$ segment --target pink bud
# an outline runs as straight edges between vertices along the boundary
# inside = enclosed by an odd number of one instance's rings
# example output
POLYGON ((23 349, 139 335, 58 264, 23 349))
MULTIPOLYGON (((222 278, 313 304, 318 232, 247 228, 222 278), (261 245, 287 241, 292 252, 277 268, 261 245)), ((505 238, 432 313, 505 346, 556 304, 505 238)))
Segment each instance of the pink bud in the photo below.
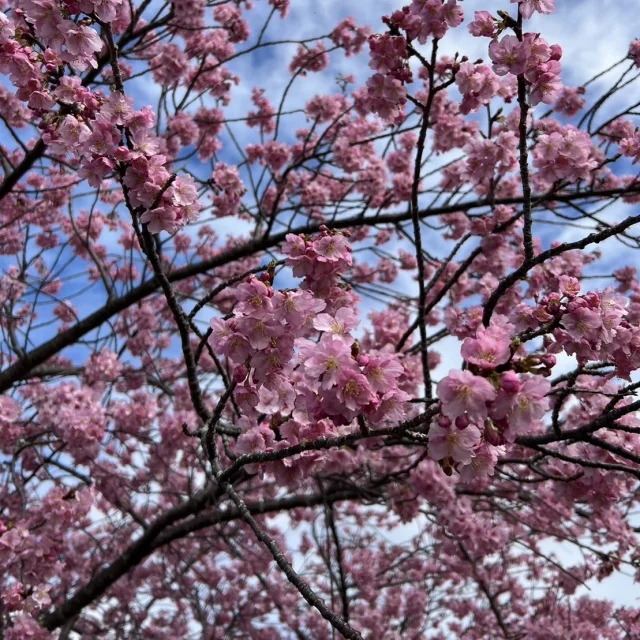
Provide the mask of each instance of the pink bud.
POLYGON ((587 303, 586 298, 575 298, 567 303, 566 310, 569 313, 576 313, 580 309, 588 307, 587 303))
POLYGON ((588 292, 584 297, 589 307, 595 309, 599 307, 600 303, 600 296, 595 292, 588 292))
POLYGON ((516 373, 512 371, 508 371, 502 375, 501 380, 501 386, 502 390, 509 394, 513 394, 517 393, 520 389, 520 382, 518 377, 516 373))
POLYGON ((132 156, 131 152, 125 147, 121 146, 116 149, 114 155, 116 159, 120 162, 127 162, 131 160, 132 156))
POLYGON ((455 425, 457 429, 462 430, 466 429, 469 426, 470 422, 469 418, 465 415, 460 415, 462 416, 458 416, 455 420, 455 425))
POLYGON ((558 293, 553 293, 545 298, 545 305, 549 313, 555 314, 560 310, 561 306, 561 297, 558 293))
POLYGON ((551 353, 546 353, 548 354, 544 354, 541 358, 542 364, 547 367, 550 368, 554 367, 556 364, 557 360, 555 355, 551 353))
POLYGON ((236 367, 233 372, 233 378, 236 383, 240 384, 246 379, 248 372, 247 368, 241 364, 236 367))
POLYGON ((365 354, 361 354, 358 358, 358 364, 361 366, 365 366, 369 364, 370 360, 370 356, 369 356, 365 354))
POLYGON ((445 428, 450 428, 452 423, 451 424, 451 420, 447 417, 443 415, 439 415, 437 420, 440 427, 445 428))
POLYGON ((562 50, 561 46, 557 44, 552 44, 550 47, 550 59, 553 60, 558 61, 561 59, 563 51, 562 50))

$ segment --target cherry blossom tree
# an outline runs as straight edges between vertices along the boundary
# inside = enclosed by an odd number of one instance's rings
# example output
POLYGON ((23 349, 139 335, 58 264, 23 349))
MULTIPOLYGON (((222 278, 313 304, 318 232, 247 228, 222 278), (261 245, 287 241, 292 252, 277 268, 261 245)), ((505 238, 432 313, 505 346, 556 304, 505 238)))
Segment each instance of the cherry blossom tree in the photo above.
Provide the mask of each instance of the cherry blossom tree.
POLYGON ((3 0, 0 15, 0 164, 0 480, 0 638, 11 640, 59 638, 348 639, 616 639, 640 637, 640 610, 590 594, 587 587, 621 572, 639 579, 640 421, 640 282, 632 262, 640 243, 639 108, 640 40, 622 44, 620 59, 606 69, 583 69, 575 87, 565 84, 563 49, 543 32, 558 19, 553 0, 502 0, 465 14, 461 0, 415 0, 363 25, 348 17, 309 40, 286 30, 290 0, 3 0), (462 33, 485 52, 482 59, 440 53, 462 33), (261 60, 287 60, 253 87, 241 72, 261 60), (327 73, 336 80, 331 91, 297 99, 327 73), (274 97, 275 73, 286 80, 274 97))

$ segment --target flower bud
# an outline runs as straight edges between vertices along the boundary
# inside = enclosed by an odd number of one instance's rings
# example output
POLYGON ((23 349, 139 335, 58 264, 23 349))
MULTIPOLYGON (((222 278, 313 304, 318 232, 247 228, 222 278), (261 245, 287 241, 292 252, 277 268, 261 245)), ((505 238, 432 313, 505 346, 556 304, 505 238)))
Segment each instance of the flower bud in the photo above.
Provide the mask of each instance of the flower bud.
POLYGON ((440 427, 447 429, 451 427, 451 420, 447 417, 443 415, 439 415, 437 419, 437 421, 440 427))
POLYGON ((561 308, 561 298, 560 294, 556 293, 551 293, 545 300, 546 308, 550 314, 554 314, 558 313, 561 308))
POLYGON ((247 378, 248 371, 247 367, 241 364, 236 366, 233 372, 233 380, 239 384, 243 382, 247 378))
POLYGON ((587 303, 587 305, 593 309, 597 309, 600 304, 600 296, 595 292, 588 292, 584 297, 587 303))
POLYGON ((439 464, 446 476, 452 476, 454 471, 453 460, 449 457, 439 460, 439 464))
POLYGON ((463 430, 467 428, 469 426, 470 422, 469 418, 465 415, 462 415, 455 418, 455 425, 458 430, 463 430))
POLYGON ((557 361, 557 359, 555 355, 551 353, 546 353, 548 354, 544 354, 541 358, 542 364, 546 367, 551 368, 555 366, 557 361))
POLYGON ((520 388, 520 382, 518 377, 516 373, 512 371, 508 371, 503 374, 501 378, 501 387, 503 391, 510 394, 514 394, 519 392, 520 388))

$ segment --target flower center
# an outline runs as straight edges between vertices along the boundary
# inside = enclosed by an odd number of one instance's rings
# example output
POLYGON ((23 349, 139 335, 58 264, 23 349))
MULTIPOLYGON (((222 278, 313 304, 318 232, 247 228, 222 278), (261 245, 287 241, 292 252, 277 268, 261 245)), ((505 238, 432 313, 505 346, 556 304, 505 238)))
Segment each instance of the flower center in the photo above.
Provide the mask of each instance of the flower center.
POLYGON ((469 398, 471 394, 471 391, 468 385, 461 385, 458 390, 458 397, 463 400, 469 398))
MULTIPOLYGON (((333 356, 331 356, 327 359, 326 364, 326 370, 329 371, 336 371, 338 368, 338 363, 337 359, 333 356)), ((348 384, 346 385, 350 384, 352 383, 346 383, 348 384)))
POLYGON ((344 390, 345 390, 345 395, 354 396, 358 395, 359 391, 359 386, 355 381, 351 380, 346 383, 344 390))
POLYGON ((339 334, 343 334, 345 332, 345 328, 344 326, 341 322, 335 321, 331 324, 331 329, 333 333, 339 334))

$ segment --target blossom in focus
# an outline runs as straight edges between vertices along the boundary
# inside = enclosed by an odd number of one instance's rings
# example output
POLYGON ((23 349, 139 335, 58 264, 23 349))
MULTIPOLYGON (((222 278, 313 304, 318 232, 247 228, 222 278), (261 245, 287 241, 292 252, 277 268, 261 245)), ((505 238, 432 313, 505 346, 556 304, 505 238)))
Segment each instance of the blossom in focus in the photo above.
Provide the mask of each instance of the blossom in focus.
POLYGON ((496 392, 493 386, 484 378, 474 375, 468 371, 461 371, 453 370, 437 384, 437 394, 442 406, 442 413, 450 419, 454 419, 467 413, 472 420, 481 420, 487 417, 487 403, 495 399, 496 392))

